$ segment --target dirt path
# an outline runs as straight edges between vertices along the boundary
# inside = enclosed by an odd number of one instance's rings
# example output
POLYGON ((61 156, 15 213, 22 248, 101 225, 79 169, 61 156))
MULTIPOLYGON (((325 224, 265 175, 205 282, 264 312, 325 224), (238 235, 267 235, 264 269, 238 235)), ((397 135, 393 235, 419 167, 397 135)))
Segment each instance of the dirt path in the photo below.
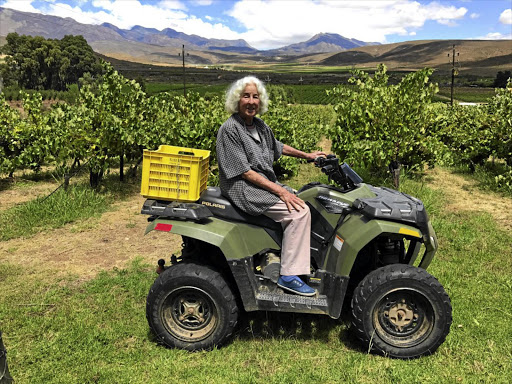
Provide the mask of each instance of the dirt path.
POLYGON ((436 189, 442 189, 448 203, 447 209, 451 209, 455 211, 461 211, 484 212, 489 213, 496 221, 499 226, 512 233, 512 199, 490 192, 484 192, 479 189, 476 181, 468 179, 440 168, 436 168, 427 173, 430 178, 429 185, 436 189))
POLYGON ((179 236, 153 232, 144 237, 144 231, 147 224, 147 216, 139 214, 144 199, 136 194, 132 198, 117 204, 115 211, 106 212, 99 218, 93 218, 80 223, 71 224, 59 229, 44 232, 28 239, 14 239, 0 243, 0 251, 1 259, 11 264, 21 264, 40 271, 51 271, 57 275, 76 274, 85 279, 95 276, 99 271, 125 267, 134 258, 141 257, 146 261, 156 266, 156 261, 160 258, 169 259, 171 254, 180 248, 181 240, 179 236))

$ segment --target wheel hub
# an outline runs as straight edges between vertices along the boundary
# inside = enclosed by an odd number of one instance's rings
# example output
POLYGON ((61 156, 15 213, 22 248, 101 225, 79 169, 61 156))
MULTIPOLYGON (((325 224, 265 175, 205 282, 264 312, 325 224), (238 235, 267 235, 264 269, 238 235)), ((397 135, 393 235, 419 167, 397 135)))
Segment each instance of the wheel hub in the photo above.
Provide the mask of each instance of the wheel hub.
POLYGON ((413 309, 405 303, 403 299, 401 303, 397 303, 387 311, 384 312, 384 314, 395 327, 397 331, 401 332, 401 331, 415 320, 418 319, 418 314, 414 313, 413 309))
POLYGON ((218 325, 218 316, 217 311, 210 296, 204 291, 196 287, 189 286, 178 288, 171 292, 164 301, 161 314, 162 318, 162 322, 169 332, 182 341, 191 342, 195 342, 206 339, 215 329, 218 325))
POLYGON ((430 301, 421 293, 413 289, 402 288, 387 292, 377 302, 373 314, 373 322, 377 335, 385 342, 396 347, 406 348, 419 344, 428 337, 433 327, 434 321, 433 307, 430 301))
POLYGON ((178 320, 186 324, 190 325, 200 323, 204 323, 206 319, 205 320, 205 315, 202 301, 196 302, 192 302, 181 299, 180 302, 181 306, 178 310, 179 315, 178 320))

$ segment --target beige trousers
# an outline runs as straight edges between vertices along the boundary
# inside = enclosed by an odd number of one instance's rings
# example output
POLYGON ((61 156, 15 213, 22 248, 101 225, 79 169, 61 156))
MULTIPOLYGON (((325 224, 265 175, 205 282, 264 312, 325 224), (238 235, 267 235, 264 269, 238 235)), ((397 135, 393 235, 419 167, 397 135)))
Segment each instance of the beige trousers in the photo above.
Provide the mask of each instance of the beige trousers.
POLYGON ((281 275, 302 275, 310 273, 310 245, 311 217, 309 207, 307 206, 299 211, 293 210, 290 213, 284 201, 280 201, 263 213, 264 215, 281 224, 284 232, 283 237, 281 253, 281 275))

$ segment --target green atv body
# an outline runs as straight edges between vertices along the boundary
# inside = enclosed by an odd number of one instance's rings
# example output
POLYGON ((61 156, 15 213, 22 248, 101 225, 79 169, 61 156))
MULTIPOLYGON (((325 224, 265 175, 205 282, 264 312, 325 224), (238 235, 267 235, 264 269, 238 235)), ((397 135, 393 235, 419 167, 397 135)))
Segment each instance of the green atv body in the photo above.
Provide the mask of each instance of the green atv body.
POLYGON ((156 230, 183 236, 183 249, 180 257, 173 256, 169 267, 159 260, 159 276, 150 291, 147 301, 147 316, 150 326, 159 339, 168 346, 191 350, 207 349, 224 344, 231 337, 236 325, 241 305, 246 312, 255 310, 323 314, 339 319, 346 295, 352 298, 353 326, 358 337, 375 352, 398 358, 412 358, 431 353, 446 339, 451 323, 451 305, 448 296, 438 281, 425 271, 438 248, 436 235, 421 200, 387 188, 378 188, 364 183, 346 164, 338 165, 338 159, 331 156, 326 159, 317 159, 316 163, 338 186, 310 183, 299 190, 298 195, 309 206, 311 213, 311 274, 303 278, 318 292, 316 296, 308 297, 285 293, 276 283, 279 276, 282 233, 280 225, 265 216, 250 216, 239 210, 223 196, 218 187, 208 187, 197 202, 187 203, 146 200, 142 212, 150 216, 146 233, 156 230))

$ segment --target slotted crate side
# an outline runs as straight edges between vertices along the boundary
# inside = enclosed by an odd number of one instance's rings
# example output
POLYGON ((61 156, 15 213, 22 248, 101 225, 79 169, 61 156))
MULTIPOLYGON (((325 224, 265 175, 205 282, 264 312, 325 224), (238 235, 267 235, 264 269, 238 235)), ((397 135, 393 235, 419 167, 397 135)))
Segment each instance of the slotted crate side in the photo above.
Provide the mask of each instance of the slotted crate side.
POLYGON ((141 189, 141 194, 145 197, 165 200, 196 201, 199 197, 202 191, 206 189, 209 170, 209 151, 179 147, 161 145, 157 151, 144 150, 143 159, 143 167, 141 189), (178 152, 185 152, 185 154, 178 152))

